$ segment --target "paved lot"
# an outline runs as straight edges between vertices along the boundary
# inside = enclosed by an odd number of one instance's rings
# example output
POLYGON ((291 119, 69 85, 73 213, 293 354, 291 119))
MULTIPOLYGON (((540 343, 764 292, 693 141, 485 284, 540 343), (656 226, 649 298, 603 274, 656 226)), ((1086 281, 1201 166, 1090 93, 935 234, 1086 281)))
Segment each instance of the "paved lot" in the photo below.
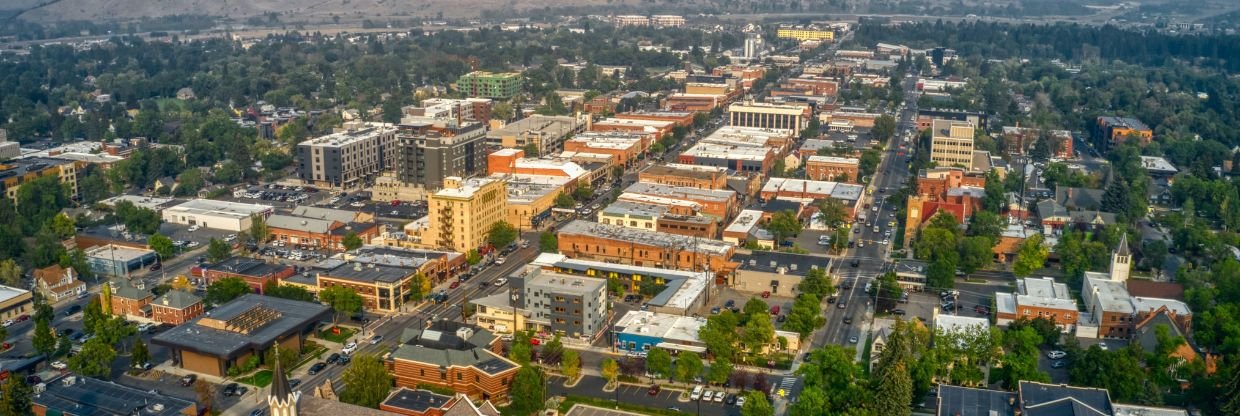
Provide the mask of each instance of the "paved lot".
POLYGON ((618 410, 606 409, 590 406, 578 404, 571 407, 565 416, 640 416, 643 414, 623 411, 618 410))
POLYGON ((740 408, 736 406, 730 406, 723 403, 707 402, 683 402, 679 400, 680 390, 676 389, 663 388, 655 395, 649 395, 649 386, 623 384, 613 392, 602 391, 606 382, 602 377, 585 376, 572 388, 563 387, 564 378, 560 376, 550 376, 548 382, 548 394, 555 395, 563 395, 572 394, 606 400, 617 400, 621 402, 661 409, 669 409, 674 408, 686 413, 699 413, 705 415, 718 415, 739 416, 740 408))
MULTIPOLYGON (((705 310, 699 312, 702 316, 706 316, 710 315, 710 309, 714 307, 719 307, 722 309, 727 301, 731 300, 735 302, 735 307, 739 309, 743 309, 746 302, 755 297, 767 303, 768 309, 775 306, 780 306, 780 315, 785 315, 791 310, 794 299, 786 297, 772 296, 768 298, 763 298, 751 294, 739 292, 730 288, 720 288, 716 297, 704 307, 705 310)), ((772 316, 773 322, 777 329, 782 327, 782 323, 774 322, 776 317, 772 316)))

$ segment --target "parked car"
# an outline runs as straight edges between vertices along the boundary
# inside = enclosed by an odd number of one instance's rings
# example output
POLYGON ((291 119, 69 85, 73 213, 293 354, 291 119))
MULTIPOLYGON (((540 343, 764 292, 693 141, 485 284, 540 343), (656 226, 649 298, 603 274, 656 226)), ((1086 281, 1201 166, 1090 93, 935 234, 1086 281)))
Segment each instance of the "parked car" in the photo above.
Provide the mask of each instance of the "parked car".
POLYGON ((15 321, 12 319, 8 319, 3 322, 3 327, 7 327, 11 326, 15 324, 15 321))
POLYGON ((190 375, 183 376, 180 380, 180 384, 187 387, 192 385, 196 382, 197 378, 197 374, 188 374, 190 375))
POLYGON ((346 354, 350 354, 354 352, 357 348, 357 346, 356 342, 349 342, 342 348, 341 353, 346 354))
POLYGON ((858 343, 858 337, 856 336, 851 336, 849 339, 849 343, 854 344, 858 343))
POLYGON ((236 395, 239 387, 239 384, 235 382, 227 384, 221 393, 225 396, 231 396, 236 395))
POLYGON ((64 315, 66 316, 70 316, 77 313, 82 311, 82 306, 80 305, 72 305, 67 309, 65 310, 64 315))
POLYGON ((308 375, 315 375, 324 369, 328 365, 323 362, 318 362, 311 366, 308 371, 308 375))
POLYGON ((458 280, 459 281, 454 281, 451 283, 449 288, 451 289, 455 289, 459 287, 460 285, 460 281, 458 280))
POLYGON ((713 401, 717 403, 722 403, 724 400, 726 394, 724 391, 720 390, 715 392, 713 401))
POLYGON ((154 263, 156 264, 152 264, 149 269, 151 271, 157 271, 161 269, 162 268, 162 264, 160 263, 154 263))
POLYGON ((1057 369, 1061 368, 1065 368, 1067 366, 1067 362, 1064 360, 1058 360, 1054 362, 1053 362, 1051 366, 1053 368, 1057 369))
POLYGON ((54 361, 49 365, 54 369, 59 370, 63 370, 67 369, 67 364, 61 361, 54 361))
POLYGON ((327 364, 331 364, 337 362, 341 356, 341 354, 337 353, 331 353, 333 354, 329 355, 325 361, 327 364))
POLYGON ((1056 360, 1064 358, 1068 355, 1065 351, 1054 350, 1047 353, 1047 357, 1050 359, 1056 360))
POLYGON ((735 394, 728 394, 725 399, 725 404, 729 405, 733 405, 737 403, 739 397, 735 394))
POLYGON ((371 338, 369 342, 373 345, 377 344, 383 340, 383 336, 381 335, 376 335, 371 338))
POLYGON ((658 394, 660 391, 660 386, 656 384, 650 387, 648 391, 648 395, 654 396, 658 394))
POLYGON ((746 397, 742 396, 738 396, 736 399, 734 404, 739 407, 743 407, 746 401, 746 397))
POLYGON ((702 396, 703 390, 703 386, 699 385, 693 388, 690 394, 690 400, 699 400, 702 396))

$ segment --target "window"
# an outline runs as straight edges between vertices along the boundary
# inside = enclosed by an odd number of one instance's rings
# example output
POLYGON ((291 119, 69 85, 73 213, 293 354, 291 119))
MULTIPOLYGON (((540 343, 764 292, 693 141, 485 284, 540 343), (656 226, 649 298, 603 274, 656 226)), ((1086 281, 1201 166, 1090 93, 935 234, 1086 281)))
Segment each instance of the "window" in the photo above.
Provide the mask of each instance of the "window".
POLYGON ((461 381, 463 378, 461 373, 459 372, 457 373, 456 374, 456 379, 459 381, 461 381))

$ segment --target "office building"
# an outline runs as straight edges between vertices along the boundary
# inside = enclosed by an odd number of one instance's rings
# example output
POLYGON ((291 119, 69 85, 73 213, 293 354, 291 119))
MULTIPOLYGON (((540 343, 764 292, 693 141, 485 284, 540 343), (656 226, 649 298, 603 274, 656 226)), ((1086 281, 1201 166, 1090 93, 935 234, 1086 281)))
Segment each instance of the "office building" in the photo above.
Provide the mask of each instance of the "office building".
MULTIPOLYGON (((642 197, 647 197, 690 202, 698 206, 694 213, 712 217, 719 222, 729 219, 738 207, 738 200, 736 192, 729 190, 715 190, 673 186, 639 182, 633 184, 626 188, 618 199, 635 202, 655 203, 660 201, 650 200, 642 197)), ((684 215, 693 215, 689 212, 679 211, 673 211, 673 214, 684 215)))
POLYGON ((657 267, 648 267, 602 261, 575 259, 556 253, 542 253, 530 264, 557 273, 598 278, 613 279, 619 282, 626 291, 633 293, 638 292, 645 281, 666 287, 644 303, 649 311, 682 315, 689 315, 701 309, 714 295, 717 286, 713 284, 714 274, 708 271, 671 270, 657 267))
POLYGON ((486 144, 492 147, 515 148, 525 148, 530 145, 537 149, 539 155, 548 154, 563 150, 564 142, 571 136, 584 130, 586 123, 574 117, 566 116, 552 116, 534 115, 527 118, 509 123, 499 128, 494 128, 486 134, 486 144))
POLYGON ((430 195, 428 199, 428 230, 422 234, 422 245, 431 248, 441 248, 464 253, 485 246, 487 235, 494 224, 507 219, 507 195, 506 184, 502 181, 489 178, 464 179, 457 177, 445 178, 445 185, 443 189, 430 195))
POLYGON ((600 224, 577 219, 562 227, 558 236, 559 251, 567 257, 682 270, 709 271, 722 275, 735 270, 736 264, 730 260, 736 248, 732 245, 719 240, 698 238, 659 232, 646 231, 615 225, 600 224))
POLYGON ((344 241, 351 234, 357 236, 363 244, 368 244, 379 235, 379 225, 373 222, 345 222, 329 219, 323 219, 278 214, 269 216, 266 222, 271 240, 278 241, 291 246, 303 247, 316 250, 323 249, 338 251, 345 251, 344 241))
POLYGON ((392 167, 398 154, 396 150, 396 128, 390 125, 375 123, 351 123, 345 130, 298 143, 296 156, 298 176, 303 183, 329 188, 350 189, 365 187, 381 172, 392 167))
POLYGON ((1036 278, 1028 277, 1017 281, 1017 291, 1013 293, 996 293, 996 324, 1004 327, 1015 320, 1044 318, 1049 319, 1065 332, 1073 331, 1080 316, 1076 302, 1065 284, 1056 282, 1050 277, 1036 278))
POLYGON ((89 248, 86 252, 87 262, 98 276, 118 276, 129 277, 130 272, 155 264, 159 260, 154 250, 134 248, 110 244, 89 248))
POLYGON ((421 101, 420 106, 407 106, 402 108, 402 124, 422 122, 448 122, 452 124, 459 125, 465 122, 472 122, 484 124, 490 123, 492 112, 493 100, 485 98, 469 98, 461 99, 439 98, 429 98, 421 101))
POLYGON ((1105 116, 1101 116, 1097 118, 1096 127, 1096 133, 1107 146, 1117 146, 1134 137, 1140 146, 1148 145, 1152 140, 1153 132, 1147 125, 1138 119, 1129 117, 1105 116))
POLYGON ((195 199, 163 210, 161 216, 164 222, 235 232, 250 230, 253 216, 269 217, 273 211, 273 207, 265 205, 241 203, 206 199, 195 199))
POLYGON ((679 164, 660 164, 651 166, 639 172, 638 177, 639 182, 681 187, 688 187, 692 188, 718 190, 727 188, 727 168, 679 164))
POLYGON ((794 39, 800 41, 830 41, 834 40, 835 32, 832 30, 825 30, 810 26, 789 26, 777 28, 776 37, 786 39, 794 39))
POLYGON ((504 403, 509 401, 508 393, 520 365, 501 356, 504 346, 492 332, 472 325, 446 320, 436 320, 427 327, 411 327, 404 330, 395 349, 388 357, 388 367, 397 387, 416 388, 421 385, 448 389, 468 396, 472 399, 504 403))
POLYGON ((344 287, 362 297, 363 310, 384 313, 394 313, 400 311, 405 303, 410 301, 413 289, 420 290, 422 288, 412 288, 414 277, 419 272, 417 268, 388 264, 364 263, 355 261, 350 264, 341 264, 328 270, 317 272, 317 284, 316 293, 329 287, 344 287))
POLYGON ((772 149, 764 147, 728 145, 710 143, 703 141, 699 142, 679 155, 675 161, 681 164, 720 167, 737 171, 767 174, 775 162, 777 156, 772 149))
POLYGON ((155 322, 163 324, 178 325, 185 323, 205 313, 203 299, 188 292, 174 289, 155 299, 150 303, 150 319, 155 322))
POLYGON ((974 153, 974 127, 971 123, 940 119, 935 119, 932 124, 931 143, 931 160, 942 167, 948 167, 959 166, 969 170, 973 169, 974 153))
POLYGON ((155 335, 150 343, 168 348, 174 365, 189 371, 220 377, 228 374, 228 369, 240 365, 251 357, 264 357, 269 349, 278 344, 282 348, 301 351, 307 338, 322 321, 329 320, 333 310, 322 304, 247 294, 214 308, 209 315, 202 315, 187 323, 155 335))
POLYGON ((592 154, 602 155, 610 160, 612 164, 627 168, 635 165, 652 142, 639 133, 615 132, 585 132, 576 135, 564 142, 564 151, 561 156, 572 158, 579 155, 592 154))
POLYGON ((486 174, 486 125, 478 123, 468 124, 457 127, 450 127, 439 124, 417 123, 397 126, 396 139, 399 144, 393 168, 400 182, 434 190, 441 188, 446 177, 470 177, 486 174))
POLYGON ((807 106, 795 105, 784 105, 749 102, 744 103, 737 103, 730 105, 728 109, 729 125, 734 126, 792 130, 793 135, 797 135, 805 126, 807 118, 810 114, 811 108, 807 106))
POLYGON ((829 156, 821 156, 815 155, 809 157, 805 163, 805 171, 807 179, 822 181, 833 181, 859 183, 859 159, 855 158, 845 158, 829 156))
POLYGON ((522 75, 516 72, 496 73, 481 71, 475 71, 459 76, 456 85, 456 89, 467 96, 497 99, 508 99, 520 94, 522 86, 522 75))
POLYGON ((77 180, 79 167, 78 162, 68 160, 52 158, 31 157, 0 162, 0 189, 9 200, 16 204, 18 189, 24 184, 42 177, 51 176, 57 177, 60 183, 66 186, 69 192, 69 197, 76 199, 79 194, 78 184, 77 180))
POLYGON ((276 263, 269 263, 261 259, 239 256, 234 256, 212 264, 199 266, 198 273, 207 285, 226 278, 239 278, 246 282, 255 293, 262 293, 266 285, 293 276, 295 272, 294 266, 276 263))
POLYGON ((197 416, 202 413, 198 405, 192 401, 169 396, 154 390, 147 391, 103 380, 66 373, 62 373, 39 384, 30 398, 31 408, 26 410, 32 414, 43 416, 59 415, 68 416, 139 415, 148 416, 197 416))
POLYGON ((526 328, 588 342, 596 338, 605 329, 609 311, 606 289, 607 283, 606 279, 562 274, 532 266, 526 267, 509 276, 509 294, 514 306, 526 312, 526 328))
POLYGON ((544 175, 496 174, 491 178, 506 182, 508 211, 507 222, 520 230, 530 230, 541 225, 543 221, 549 218, 555 205, 555 199, 562 193, 569 191, 569 183, 574 181, 566 177, 544 175))

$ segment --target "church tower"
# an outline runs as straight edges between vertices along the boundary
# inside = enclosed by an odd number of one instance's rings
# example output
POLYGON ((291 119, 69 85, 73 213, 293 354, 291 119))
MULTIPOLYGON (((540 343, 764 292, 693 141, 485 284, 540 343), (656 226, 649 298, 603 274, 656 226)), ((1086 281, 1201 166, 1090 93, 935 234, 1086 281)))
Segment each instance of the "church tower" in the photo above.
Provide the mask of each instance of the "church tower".
POLYGON ((267 399, 269 406, 269 412, 270 416, 298 416, 297 406, 300 396, 300 392, 292 390, 285 374, 280 365, 279 355, 277 350, 275 355, 276 359, 273 365, 273 378, 269 395, 267 399))
POLYGON ((1125 282, 1128 280, 1131 267, 1132 255, 1129 249, 1126 232, 1122 237, 1117 250, 1113 253, 1110 266, 1110 276, 1113 281, 1125 282))

